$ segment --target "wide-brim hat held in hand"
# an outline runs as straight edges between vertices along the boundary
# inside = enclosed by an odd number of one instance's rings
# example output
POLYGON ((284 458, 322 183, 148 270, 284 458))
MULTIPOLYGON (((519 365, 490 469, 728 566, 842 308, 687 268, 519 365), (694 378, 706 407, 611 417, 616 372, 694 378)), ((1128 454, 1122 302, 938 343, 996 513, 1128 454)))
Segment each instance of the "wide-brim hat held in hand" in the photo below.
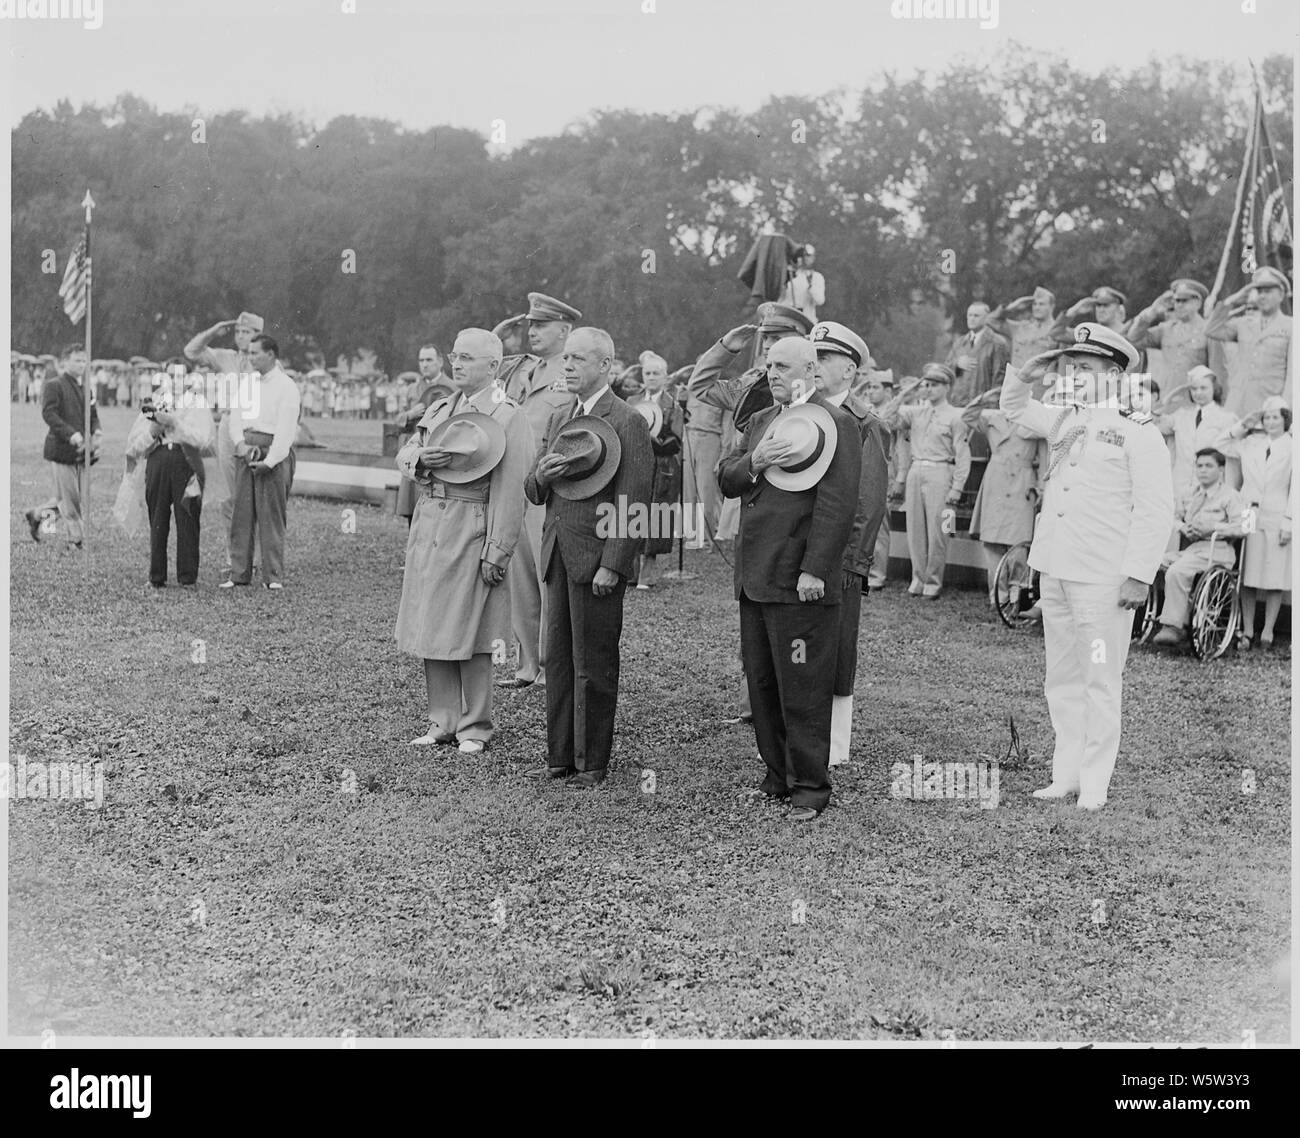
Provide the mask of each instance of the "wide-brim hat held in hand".
POLYGON ((779 464, 768 467, 763 473, 770 484, 785 491, 800 491, 810 489, 818 483, 829 467, 835 452, 838 434, 834 419, 828 410, 820 404, 807 402, 787 407, 772 419, 763 435, 764 440, 771 438, 790 441, 790 452, 779 464))
POLYGON ((663 427, 664 418, 662 409, 657 399, 647 398, 633 404, 633 409, 645 419, 652 438, 658 438, 663 427))
POLYGON ((582 415, 569 420, 551 446, 551 452, 568 460, 570 465, 566 474, 556 479, 552 485, 553 492, 568 500, 583 500, 599 492, 614 478, 621 460, 621 442, 614 428, 605 419, 592 415, 582 415))
POLYGON ((424 445, 441 449, 453 455, 450 464, 430 472, 441 481, 457 484, 472 482, 490 473, 500 463, 506 448, 505 429, 491 416, 478 412, 465 412, 453 415, 433 427, 429 432, 424 445))

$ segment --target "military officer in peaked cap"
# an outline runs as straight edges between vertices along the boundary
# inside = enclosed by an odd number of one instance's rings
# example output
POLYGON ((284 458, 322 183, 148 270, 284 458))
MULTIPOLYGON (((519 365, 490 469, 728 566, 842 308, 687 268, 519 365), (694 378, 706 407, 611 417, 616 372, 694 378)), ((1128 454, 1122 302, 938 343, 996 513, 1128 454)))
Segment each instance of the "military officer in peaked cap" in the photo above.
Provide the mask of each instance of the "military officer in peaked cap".
MULTIPOLYGON (((582 315, 577 308, 540 292, 528 293, 527 334, 530 353, 506 357, 502 363, 499 384, 510 398, 520 406, 538 443, 543 439, 553 413, 570 411, 575 403, 564 376, 563 353, 566 339, 582 315)), ((525 509, 523 530, 508 570, 513 632, 519 646, 519 661, 516 676, 502 685, 519 688, 545 683, 546 592, 541 582, 541 551, 545 507, 529 504, 525 509)))
POLYGON ((1129 400, 1115 393, 1138 365, 1138 351, 1122 335, 1097 323, 1086 322, 1076 327, 1074 344, 1033 356, 1021 371, 1008 366, 999 404, 1009 420, 1048 440, 1051 452, 1042 511, 1028 562, 1039 572, 1046 661, 1045 693, 1055 735, 1051 783, 1033 794, 1048 799, 1077 795, 1077 807, 1094 811, 1104 806, 1120 743, 1122 678, 1135 611, 1143 606, 1160 564, 1174 520, 1170 455, 1150 414, 1129 407, 1129 400), (1052 407, 1030 397, 1029 387, 1045 374, 1056 382, 1052 407))
POLYGON ((1153 379, 1167 398, 1176 386, 1185 384, 1190 370, 1208 365, 1207 321, 1201 310, 1208 294, 1206 286, 1195 280, 1183 278, 1172 282, 1168 291, 1137 315, 1130 326, 1127 337, 1136 349, 1155 348, 1160 350, 1159 367, 1153 367, 1153 379))
POLYGON ((839 636, 832 701, 829 766, 847 763, 851 730, 854 687, 856 677, 861 600, 872 565, 877 533, 884 518, 889 481, 889 437, 887 429, 871 408, 850 391, 858 369, 871 356, 863 338, 841 323, 820 321, 809 334, 818 358, 814 383, 824 401, 850 414, 861 436, 861 468, 854 522, 842 562, 842 601, 839 614, 839 636))
POLYGON ((697 406, 714 409, 715 416, 730 411, 734 414, 736 430, 742 433, 753 413, 771 406, 772 400, 765 367, 753 367, 737 378, 723 379, 721 373, 756 333, 760 337, 759 358, 763 359, 772 344, 789 337, 808 337, 814 323, 799 310, 783 305, 770 303, 760 307, 759 323, 742 325, 730 330, 698 359, 688 385, 688 409, 693 423, 697 417, 697 406))

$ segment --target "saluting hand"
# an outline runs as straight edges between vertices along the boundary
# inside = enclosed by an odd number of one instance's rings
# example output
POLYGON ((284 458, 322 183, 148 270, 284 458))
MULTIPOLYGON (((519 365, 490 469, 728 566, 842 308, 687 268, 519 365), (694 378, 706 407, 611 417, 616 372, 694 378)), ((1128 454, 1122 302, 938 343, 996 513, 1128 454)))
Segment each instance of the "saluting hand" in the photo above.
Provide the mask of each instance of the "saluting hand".
POLYGON ((758 326, 754 324, 744 324, 731 329, 723 335, 720 342, 727 350, 733 353, 740 351, 750 340, 758 330, 758 326))

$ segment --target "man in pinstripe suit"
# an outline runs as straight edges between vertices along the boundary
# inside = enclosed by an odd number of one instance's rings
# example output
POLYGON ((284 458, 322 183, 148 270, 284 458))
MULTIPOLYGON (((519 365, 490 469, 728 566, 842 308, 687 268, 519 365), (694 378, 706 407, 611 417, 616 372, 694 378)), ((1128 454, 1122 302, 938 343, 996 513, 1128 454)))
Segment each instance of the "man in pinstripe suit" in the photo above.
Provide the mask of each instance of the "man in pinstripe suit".
POLYGON ((566 778, 571 789, 592 788, 604 781, 612 749, 625 589, 634 568, 640 538, 619 532, 619 521, 643 512, 650 497, 655 462, 646 421, 610 390, 615 349, 606 331, 579 327, 567 337, 564 354, 564 376, 578 406, 556 411, 550 418, 534 469, 524 483, 528 501, 546 507, 540 563, 547 594, 547 765, 533 772, 537 777, 566 778))

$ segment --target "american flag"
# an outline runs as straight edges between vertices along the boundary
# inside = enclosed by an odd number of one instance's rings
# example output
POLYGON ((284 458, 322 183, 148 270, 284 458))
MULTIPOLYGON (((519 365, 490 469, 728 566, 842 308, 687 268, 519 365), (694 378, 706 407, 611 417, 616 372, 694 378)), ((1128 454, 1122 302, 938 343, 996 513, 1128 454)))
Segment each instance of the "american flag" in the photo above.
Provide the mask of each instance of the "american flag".
POLYGON ((80 322, 86 314, 87 303, 91 282, 91 260, 87 255, 87 243, 84 235, 80 240, 70 256, 58 294, 63 299, 65 312, 74 324, 80 322))

